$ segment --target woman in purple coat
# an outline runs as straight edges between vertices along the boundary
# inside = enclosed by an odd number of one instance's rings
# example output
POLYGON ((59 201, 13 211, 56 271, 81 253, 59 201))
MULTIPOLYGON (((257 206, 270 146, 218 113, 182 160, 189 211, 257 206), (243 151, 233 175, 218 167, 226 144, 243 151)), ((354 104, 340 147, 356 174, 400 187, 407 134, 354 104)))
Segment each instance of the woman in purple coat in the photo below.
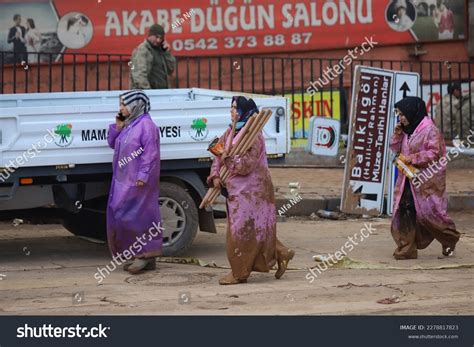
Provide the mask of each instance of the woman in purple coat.
POLYGON ((405 163, 413 166, 420 171, 418 177, 426 176, 430 168, 435 164, 438 170, 425 182, 415 177, 411 182, 401 171, 397 179, 394 196, 394 209, 391 228, 392 235, 397 245, 394 255, 395 259, 416 259, 418 254, 417 249, 424 249, 435 239, 441 243, 443 255, 448 256, 452 255, 460 236, 453 222, 447 214, 447 196, 445 191, 446 179, 446 163, 446 149, 443 138, 439 130, 427 115, 425 103, 420 97, 407 97, 394 104, 401 119, 391 140, 390 147, 395 153, 401 153, 406 158, 405 163))
POLYGON ((148 113, 150 109, 150 101, 144 92, 140 90, 133 90, 120 95, 120 112, 116 119, 116 123, 109 126, 108 144, 114 150, 113 165, 113 174, 107 210, 107 233, 109 247, 113 257, 128 260, 123 269, 133 274, 148 270, 156 269, 155 257, 162 255, 162 233, 159 203, 160 153, 160 146, 159 131, 148 113))

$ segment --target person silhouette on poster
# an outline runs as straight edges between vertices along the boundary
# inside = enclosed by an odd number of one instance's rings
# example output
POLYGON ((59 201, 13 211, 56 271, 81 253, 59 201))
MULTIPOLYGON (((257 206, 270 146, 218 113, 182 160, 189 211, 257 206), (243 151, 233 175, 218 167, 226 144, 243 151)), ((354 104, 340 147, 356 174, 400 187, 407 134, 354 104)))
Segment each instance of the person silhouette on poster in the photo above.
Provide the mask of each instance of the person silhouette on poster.
POLYGON ((21 15, 16 14, 12 17, 15 25, 9 29, 8 38, 7 42, 13 44, 14 59, 14 63, 20 63, 27 60, 26 55, 27 49, 25 43, 26 42, 25 37, 26 29, 21 24, 21 15))
POLYGON ((42 39, 41 34, 34 21, 32 18, 27 18, 27 29, 25 37, 28 55, 28 63, 38 62, 38 54, 34 54, 40 52, 42 39))
POLYGON ((435 24, 438 28, 438 36, 439 40, 448 40, 454 38, 454 16, 452 11, 448 8, 443 0, 438 0, 436 9, 433 13, 433 16, 435 24))
POLYGON ((415 13, 415 9, 413 5, 410 1, 404 0, 396 0, 390 5, 388 15, 389 16, 388 21, 389 26, 394 30, 399 32, 403 32, 409 30, 413 26, 415 18, 410 15, 411 13, 415 13))

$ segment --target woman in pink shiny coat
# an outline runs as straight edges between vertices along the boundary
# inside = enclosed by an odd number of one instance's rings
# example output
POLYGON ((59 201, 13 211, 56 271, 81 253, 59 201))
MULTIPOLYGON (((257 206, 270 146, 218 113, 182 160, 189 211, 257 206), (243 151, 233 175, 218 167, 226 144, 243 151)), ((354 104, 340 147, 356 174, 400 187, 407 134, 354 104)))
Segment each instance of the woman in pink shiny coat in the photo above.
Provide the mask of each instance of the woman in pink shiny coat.
POLYGON ((395 104, 400 120, 391 139, 390 147, 393 152, 402 154, 407 158, 405 162, 420 170, 418 177, 430 177, 426 180, 414 179, 410 180, 400 171, 396 184, 393 204, 394 208, 391 229, 392 236, 397 245, 394 254, 395 259, 416 259, 418 255, 418 249, 424 249, 435 239, 441 243, 443 256, 451 256, 460 237, 454 223, 447 213, 447 205, 448 199, 445 191, 446 185, 446 147, 441 132, 427 115, 426 106, 423 100, 417 97, 406 97, 395 104), (432 171, 433 166, 437 168, 436 172, 432 171), (430 170, 431 176, 426 175, 430 170))

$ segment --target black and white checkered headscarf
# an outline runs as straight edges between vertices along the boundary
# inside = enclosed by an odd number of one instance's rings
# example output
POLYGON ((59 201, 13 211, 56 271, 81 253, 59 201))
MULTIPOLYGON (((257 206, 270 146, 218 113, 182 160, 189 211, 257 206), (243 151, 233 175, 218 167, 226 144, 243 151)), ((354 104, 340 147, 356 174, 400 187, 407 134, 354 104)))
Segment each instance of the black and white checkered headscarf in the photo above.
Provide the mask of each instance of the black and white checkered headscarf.
POLYGON ((143 90, 137 90, 132 90, 127 92, 120 95, 120 99, 124 104, 128 110, 131 115, 125 119, 124 123, 124 127, 126 127, 130 124, 137 118, 143 114, 150 112, 150 101, 148 97, 143 90))

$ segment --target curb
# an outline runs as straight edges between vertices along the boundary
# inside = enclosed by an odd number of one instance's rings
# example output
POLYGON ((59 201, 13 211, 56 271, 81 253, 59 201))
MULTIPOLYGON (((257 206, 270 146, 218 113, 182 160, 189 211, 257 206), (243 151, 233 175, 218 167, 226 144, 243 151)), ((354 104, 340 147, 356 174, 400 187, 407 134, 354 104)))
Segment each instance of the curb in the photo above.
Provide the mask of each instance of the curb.
MULTIPOLYGON (((302 200, 293 205, 290 202, 290 199, 279 197, 275 198, 275 204, 277 212, 277 217, 284 219, 285 217, 300 216, 309 216, 313 213, 315 213, 319 210, 334 211, 338 211, 340 206, 341 198, 336 196, 319 198, 306 198, 302 194, 302 200), (290 204, 292 206, 279 215, 279 211, 285 204, 290 204)), ((465 211, 474 210, 474 194, 455 194, 449 195, 448 204, 448 211, 465 211)), ((225 218, 226 213, 225 210, 225 205, 222 204, 214 206, 214 213, 217 213, 221 218, 225 218)))
MULTIPOLYGON (((291 205, 290 200, 285 198, 277 197, 275 203, 277 211, 277 214, 282 217, 299 216, 308 216, 320 210, 335 211, 339 209, 341 198, 337 197, 311 198, 306 198, 302 195, 303 199, 289 208, 283 213, 280 215, 279 211, 284 205, 289 204, 291 205)), ((448 211, 453 211, 474 210, 474 194, 457 194, 455 195, 450 195, 448 201, 448 211)))

